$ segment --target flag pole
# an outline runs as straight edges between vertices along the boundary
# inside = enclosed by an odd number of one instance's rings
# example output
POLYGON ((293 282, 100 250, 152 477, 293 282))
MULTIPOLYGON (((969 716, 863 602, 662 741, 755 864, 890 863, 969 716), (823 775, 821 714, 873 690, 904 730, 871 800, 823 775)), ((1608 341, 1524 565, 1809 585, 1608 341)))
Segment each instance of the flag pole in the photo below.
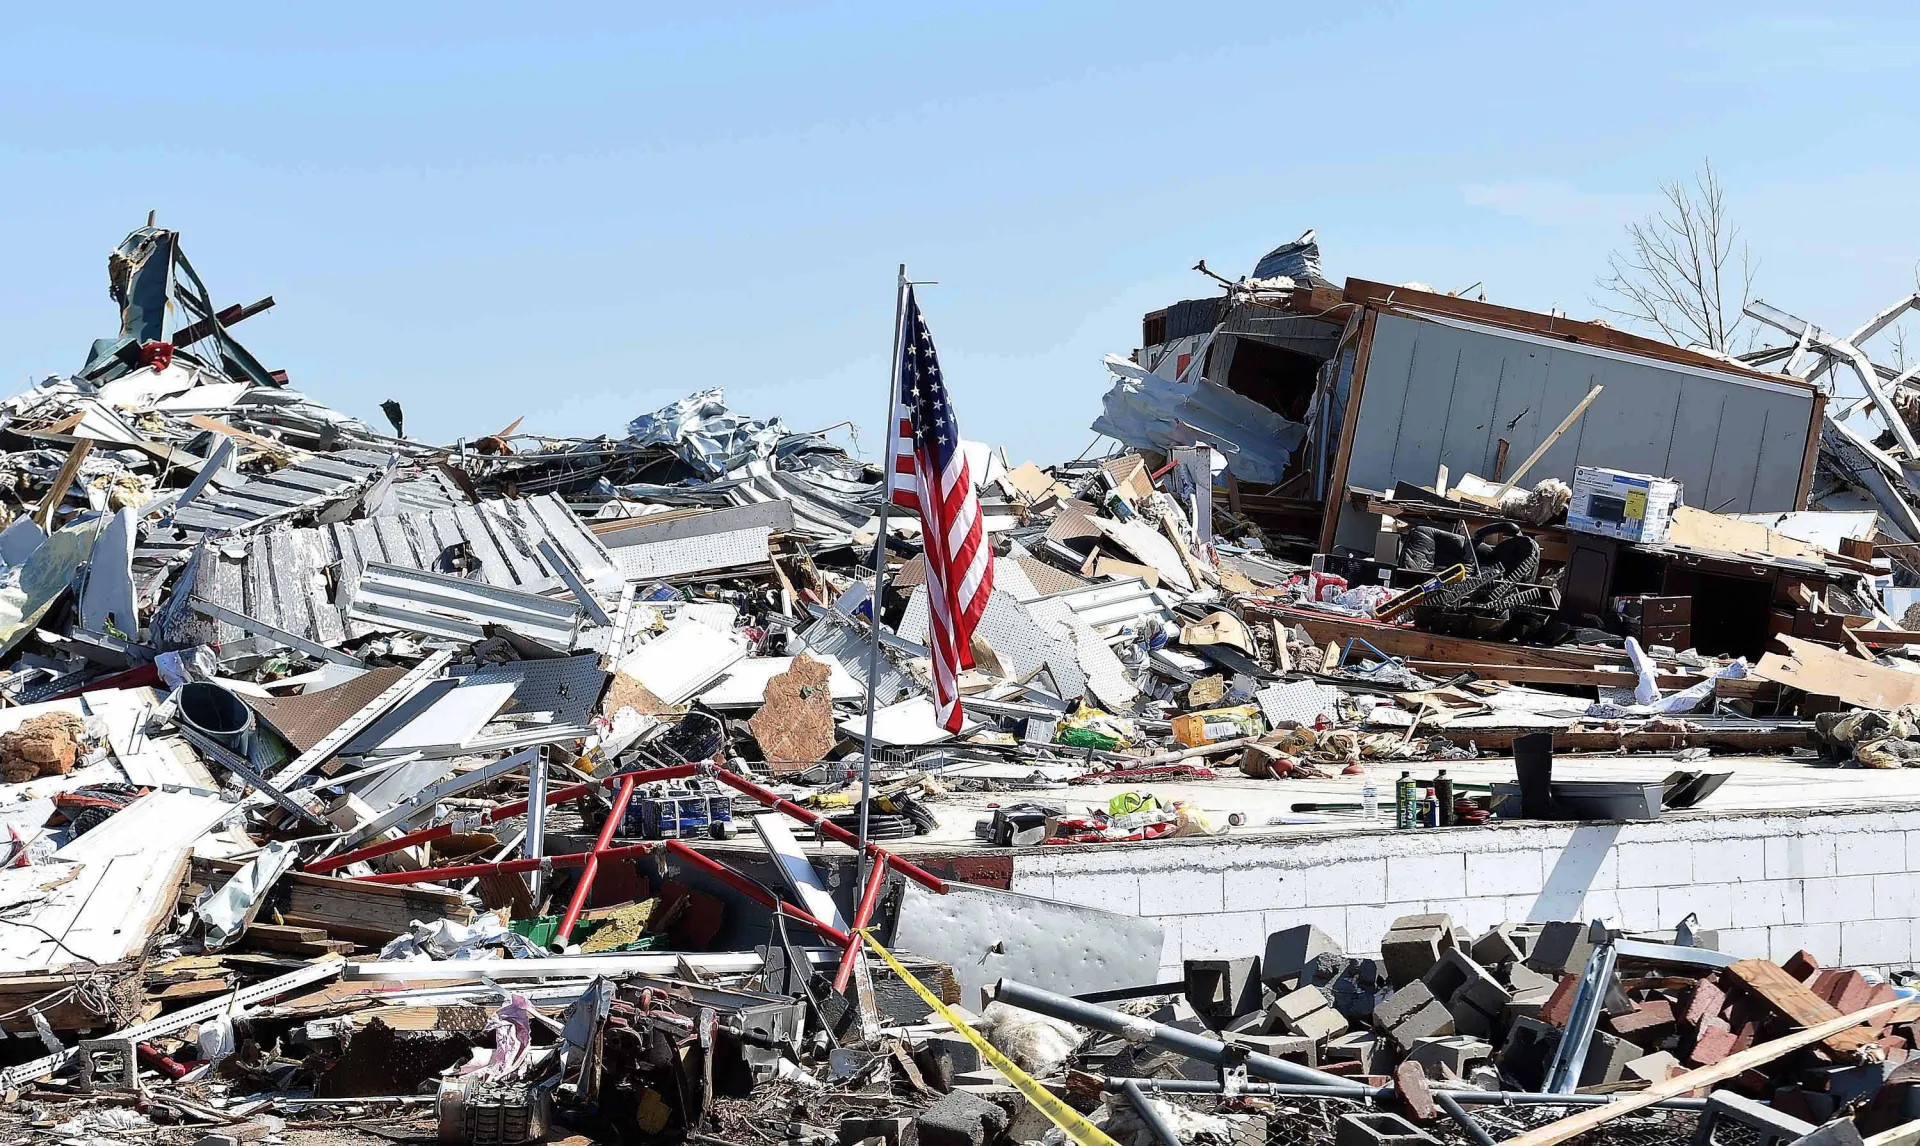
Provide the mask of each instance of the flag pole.
POLYGON ((870 642, 865 687, 865 717, 858 824, 857 893, 864 900, 870 869, 867 847, 869 829, 871 774, 874 752, 875 691, 881 657, 879 632, 887 562, 885 541, 894 481, 894 448, 898 433, 897 419, 899 370, 902 354, 904 298, 907 285, 906 264, 900 263, 897 271, 895 333, 892 348, 885 414, 880 426, 883 448, 883 491, 875 539, 874 582, 869 604, 870 642))

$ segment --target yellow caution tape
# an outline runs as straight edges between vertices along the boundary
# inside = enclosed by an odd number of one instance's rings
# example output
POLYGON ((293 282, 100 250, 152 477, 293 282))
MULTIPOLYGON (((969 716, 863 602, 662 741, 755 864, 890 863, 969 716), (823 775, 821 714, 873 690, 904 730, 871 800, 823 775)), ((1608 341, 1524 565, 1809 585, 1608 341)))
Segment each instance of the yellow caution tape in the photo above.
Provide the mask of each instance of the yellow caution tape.
POLYGON ((873 936, 870 930, 862 930, 859 934, 899 977, 904 981, 946 1022, 964 1037, 1040 1111, 1080 1146, 1120 1146, 1115 1141, 1054 1095, 995 1048, 982 1036, 964 1022, 924 985, 908 972, 873 936))

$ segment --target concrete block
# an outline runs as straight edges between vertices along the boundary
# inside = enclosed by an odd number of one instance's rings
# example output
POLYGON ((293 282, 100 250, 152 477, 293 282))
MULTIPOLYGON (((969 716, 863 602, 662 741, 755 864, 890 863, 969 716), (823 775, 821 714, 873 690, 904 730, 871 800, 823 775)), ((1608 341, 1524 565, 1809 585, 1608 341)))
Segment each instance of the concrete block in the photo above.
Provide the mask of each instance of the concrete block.
POLYGON ((1561 1036, 1561 1031, 1535 1019, 1522 1017, 1515 1020, 1499 1053, 1499 1063, 1503 1073, 1514 1081, 1518 1089, 1534 1092, 1541 1090, 1553 1054, 1561 1036))
POLYGON ((838 1127, 838 1139, 841 1146, 849 1146, 875 1138, 890 1146, 916 1146, 918 1138, 914 1119, 907 1117, 890 1117, 884 1118, 857 1116, 842 1117, 838 1127))
POLYGON ((1396 990, 1375 1008, 1373 1016, 1376 1025, 1382 1029, 1390 1029, 1407 1016, 1424 1007, 1437 1001, 1432 993, 1423 983, 1415 982, 1396 990))
POLYGON ((1498 1033, 1499 1014, 1489 1015, 1462 1000, 1447 1009, 1454 1019, 1456 1034, 1485 1039, 1494 1039, 1498 1033))
POLYGON ((1312 1037, 1293 1034, 1263 1034, 1235 1033, 1226 1040, 1229 1044, 1242 1046, 1254 1053, 1264 1054, 1271 1057, 1301 1062, 1305 1065, 1318 1067, 1318 1040, 1312 1037))
POLYGON ((1533 969, 1523 962, 1515 962, 1505 966, 1505 981, 1516 992, 1539 988, 1551 989, 1558 983, 1556 978, 1533 969))
POLYGON ((1197 1013, 1217 1027, 1236 1018, 1261 1009, 1262 987, 1260 958, 1254 956, 1223 959, 1190 959, 1185 962, 1186 998, 1197 1013))
POLYGON ((1322 1041, 1344 1033, 1349 1029, 1346 1018, 1333 1008, 1328 1007, 1311 1013, 1296 1021, 1290 1027, 1291 1032, 1318 1041, 1322 1041))
POLYGON ((937 1080, 950 1088, 955 1077, 980 1070, 985 1064, 976 1046, 962 1036, 950 1033, 928 1035, 914 1056, 924 1075, 931 1074, 930 1082, 937 1080))
POLYGON ((986 1146, 990 1140, 1005 1132, 1009 1124, 1007 1113, 994 1102, 962 1090, 957 1090, 936 1101, 919 1115, 916 1121, 920 1146, 986 1146))
POLYGON ((1483 1040, 1462 1035, 1418 1039, 1407 1055, 1408 1061, 1418 1063, 1432 1080, 1467 1079, 1475 1065, 1490 1061, 1493 1052, 1490 1044, 1483 1040))
POLYGON ((1865 1141, 1852 1118, 1841 1118, 1824 1124, 1805 1136, 1794 1140, 1793 1146, 1865 1146, 1865 1141))
POLYGON ((1453 937, 1450 930, 1435 926, 1394 928, 1381 940, 1381 953, 1391 982, 1398 988, 1420 979, 1439 962, 1443 951, 1451 947, 1453 937))
POLYGON ((1641 1048, 1628 1041, 1597 1029, 1588 1042, 1578 1085, 1584 1087, 1605 1085, 1622 1081, 1626 1064, 1642 1056, 1641 1048))
POLYGON ((1500 922, 1472 943, 1469 951, 1474 961, 1484 967, 1493 967, 1522 960, 1525 956, 1519 945, 1513 938, 1514 924, 1500 922))
POLYGON ((1388 1113, 1354 1114, 1341 1115, 1335 1124, 1334 1146, 1435 1146, 1436 1140, 1399 1115, 1388 1113))
POLYGON ((1395 1044, 1403 1050, 1409 1050, 1419 1039, 1454 1034, 1457 1030, 1454 1015, 1435 1000, 1401 1019, 1389 1032, 1395 1044))
POLYGON ((77 1084, 80 1090, 90 1092, 96 1089, 130 1091, 138 1089, 138 1062, 135 1041, 129 1038, 106 1037, 94 1039, 80 1039, 77 1045, 79 1069, 77 1084))
POLYGON ((1275 932, 1269 936, 1261 965, 1261 974, 1264 980, 1277 991, 1283 990, 1281 984, 1294 985, 1308 964, 1321 954, 1344 955, 1344 951, 1338 942, 1317 927, 1310 924, 1302 924, 1275 932))
POLYGON ((1557 921, 1545 924, 1526 960, 1527 964, 1535 970, 1546 974, 1569 973, 1579 974, 1583 971, 1591 948, 1587 924, 1573 921, 1557 921))
POLYGON ((1538 1019, 1539 1014, 1551 997, 1552 992, 1551 988, 1534 988, 1515 992, 1505 1011, 1505 1018, 1509 1024, 1519 1018, 1538 1019))
POLYGON ((1515 993, 1500 985, 1498 981, 1489 976, 1468 983, 1454 995, 1455 1006, 1464 1004, 1477 1010, 1492 1020, 1496 1020, 1504 1014, 1507 1005, 1515 993))
POLYGON ((1366 1074, 1386 1074, 1392 1067, 1392 1056, 1387 1040, 1369 1031, 1353 1031, 1328 1041, 1319 1051, 1320 1060, 1325 1063, 1356 1062, 1360 1064, 1360 1072, 1366 1074))
POLYGON ((1315 1012, 1329 1007, 1329 998, 1316 987, 1303 987, 1282 995, 1267 1009, 1269 1019, 1275 1024, 1288 1029, 1315 1012))
POLYGON ((1623 1068, 1623 1077, 1642 1080, 1650 1084, 1662 1082, 1676 1072, 1685 1069, 1673 1055, 1663 1050, 1628 1061, 1623 1068))
POLYGON ((1454 928, 1451 914, 1442 912, 1407 915, 1395 918, 1388 930, 1418 929, 1437 927, 1449 932, 1454 928))

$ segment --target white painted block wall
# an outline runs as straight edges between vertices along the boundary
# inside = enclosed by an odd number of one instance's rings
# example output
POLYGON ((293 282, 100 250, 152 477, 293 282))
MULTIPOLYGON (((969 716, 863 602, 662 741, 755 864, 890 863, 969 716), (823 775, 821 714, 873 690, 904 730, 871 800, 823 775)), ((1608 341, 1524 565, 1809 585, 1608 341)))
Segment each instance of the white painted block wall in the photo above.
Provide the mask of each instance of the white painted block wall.
POLYGON ((1354 953, 1374 953, 1392 918, 1442 910, 1476 934, 1497 922, 1601 918, 1624 928, 1669 928, 1691 912, 1718 935, 1724 952, 1782 960, 1804 947, 1828 964, 1890 969, 1920 961, 1920 805, 1873 811, 1696 815, 1650 823, 1559 825, 1519 824, 1423 831, 1394 831, 1031 849, 1014 856, 1013 890, 1159 919, 1166 929, 1160 977, 1177 980, 1186 958, 1261 954, 1268 934, 1301 923, 1314 923, 1354 953))

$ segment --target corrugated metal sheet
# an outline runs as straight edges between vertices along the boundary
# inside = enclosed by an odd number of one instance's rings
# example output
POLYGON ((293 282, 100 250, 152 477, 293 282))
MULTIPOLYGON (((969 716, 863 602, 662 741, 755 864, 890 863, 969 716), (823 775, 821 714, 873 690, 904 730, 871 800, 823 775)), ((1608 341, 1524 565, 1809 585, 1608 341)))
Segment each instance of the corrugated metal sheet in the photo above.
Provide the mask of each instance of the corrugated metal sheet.
MULTIPOLYGON (((870 650, 869 635, 843 616, 828 614, 819 617, 810 625, 794 634, 793 638, 811 652, 835 659, 864 686, 867 680, 870 650)), ((915 685, 911 677, 889 660, 883 650, 874 689, 875 702, 883 705, 892 703, 915 685)))
POLYGON ((769 546, 772 530, 761 526, 719 533, 615 547, 609 550, 614 563, 629 581, 648 582, 690 574, 738 569, 743 567, 768 564, 771 560, 769 546))
MULTIPOLYGON (((346 618, 347 591, 370 562, 450 573, 463 553, 475 581, 496 587, 543 593, 562 584, 537 551, 541 540, 553 541, 592 586, 618 586, 624 579, 601 544, 555 494, 532 499, 496 501, 421 514, 384 516, 308 529, 277 529, 246 537, 209 541, 201 547, 190 574, 181 578, 196 599, 209 601, 326 645, 366 634, 370 626, 346 618)), ((210 623, 186 608, 168 610, 160 625, 166 641, 173 644, 239 640, 244 634, 232 625, 210 623)))
MULTIPOLYGON (((1606 387, 1598 401, 1551 447, 1525 479, 1530 483, 1553 476, 1570 482, 1577 464, 1667 476, 1684 484, 1686 503, 1732 514, 1797 509, 1799 481, 1812 421, 1814 394, 1802 388, 1705 368, 1670 363, 1447 317, 1386 312, 1376 318, 1346 479, 1349 486, 1390 490, 1397 479, 1429 484, 1441 465, 1454 475, 1470 472, 1491 478, 1500 439, 1507 438, 1509 458, 1525 458, 1596 383, 1606 387)), ((1347 505, 1342 495, 1338 543, 1371 548, 1376 518, 1347 505)))
POLYGON ((393 628, 467 641, 484 639, 489 628, 504 629, 561 650, 570 649, 584 619, 579 605, 517 590, 495 587, 478 581, 382 563, 368 563, 351 585, 348 617, 376 628, 393 628))
POLYGON ((190 532, 235 529, 324 504, 360 487, 368 486, 385 474, 392 463, 391 455, 366 450, 350 450, 309 456, 282 470, 248 477, 228 486, 209 488, 175 514, 172 524, 190 532))

